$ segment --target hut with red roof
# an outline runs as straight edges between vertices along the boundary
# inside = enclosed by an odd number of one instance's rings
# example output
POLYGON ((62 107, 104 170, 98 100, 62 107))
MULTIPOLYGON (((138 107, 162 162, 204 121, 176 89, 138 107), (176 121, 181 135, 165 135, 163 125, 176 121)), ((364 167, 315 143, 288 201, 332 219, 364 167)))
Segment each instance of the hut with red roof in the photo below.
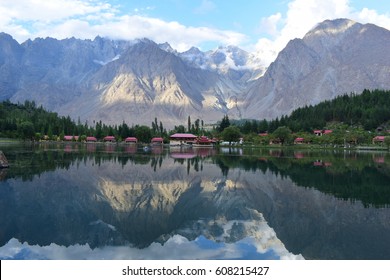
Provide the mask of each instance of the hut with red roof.
POLYGON ((73 140, 73 136, 69 135, 65 135, 63 138, 64 141, 72 141, 73 140))
POLYGON ((136 144, 138 141, 139 140, 135 137, 128 137, 125 139, 125 143, 132 144, 136 144))
POLYGON ((103 141, 106 142, 116 142, 116 138, 113 136, 107 136, 103 138, 103 141))
POLYGON ((151 139, 151 144, 154 145, 162 145, 163 143, 163 138, 159 137, 155 137, 151 139))
POLYGON ((64 141, 78 141, 79 137, 80 136, 77 136, 65 135, 63 138, 64 141))
POLYGON ((294 144, 303 144, 304 142, 304 138, 300 137, 297 137, 296 139, 295 137, 294 144))
POLYGON ((373 138, 372 142, 373 144, 380 143, 384 143, 385 139, 385 136, 377 136, 373 138))
POLYGON ((97 142, 97 138, 92 136, 88 136, 87 138, 86 136, 86 142, 97 142))

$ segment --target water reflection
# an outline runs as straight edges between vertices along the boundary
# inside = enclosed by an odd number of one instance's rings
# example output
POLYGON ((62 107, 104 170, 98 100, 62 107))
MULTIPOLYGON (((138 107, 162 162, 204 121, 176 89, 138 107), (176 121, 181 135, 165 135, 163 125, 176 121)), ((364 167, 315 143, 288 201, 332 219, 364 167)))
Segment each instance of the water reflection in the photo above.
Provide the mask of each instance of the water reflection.
MULTIPOLYGON (((26 242, 22 243, 13 238, 0 249, 0 259, 7 259, 128 259, 286 259, 303 259, 302 255, 296 255, 289 253, 265 221, 263 217, 258 220, 248 221, 228 221, 223 220, 211 221, 200 220, 195 222, 187 228, 181 229, 176 233, 160 237, 157 241, 150 244, 144 248, 138 248, 130 246, 104 246, 92 249, 89 244, 81 245, 62 246, 55 244, 51 244, 46 246, 30 245, 26 242), (249 231, 251 236, 247 234, 249 231)), ((91 226, 100 225, 107 227, 116 232, 115 227, 99 220, 90 224, 91 226)))
POLYGON ((11 166, 0 183, 0 225, 0 258, 130 258, 195 258, 216 259, 220 258, 243 259, 253 258, 366 259, 390 259, 389 209, 385 207, 390 202, 388 154, 367 154, 302 151, 233 149, 220 151, 215 149, 178 149, 168 150, 161 147, 151 148, 148 152, 137 146, 99 145, 89 146, 75 143, 70 145, 7 149, 6 153, 11 166))

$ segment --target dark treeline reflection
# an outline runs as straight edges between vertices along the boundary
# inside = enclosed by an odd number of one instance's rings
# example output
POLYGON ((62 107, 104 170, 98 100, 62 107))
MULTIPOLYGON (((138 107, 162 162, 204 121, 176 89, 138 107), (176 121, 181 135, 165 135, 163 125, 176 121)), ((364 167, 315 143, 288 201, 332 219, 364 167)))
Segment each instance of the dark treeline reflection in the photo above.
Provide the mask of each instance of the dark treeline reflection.
POLYGON ((124 166, 130 163, 142 165, 150 165, 155 169, 162 166, 163 158, 168 155, 159 153, 153 153, 153 150, 148 153, 143 151, 142 148, 132 147, 120 147, 115 145, 89 144, 72 143, 68 144, 48 144, 44 145, 34 144, 22 147, 16 146, 9 146, 1 149, 6 153, 8 161, 12 164, 7 172, 5 178, 20 178, 25 181, 32 180, 36 176, 49 171, 53 171, 57 169, 62 169, 67 170, 74 165, 85 164, 88 162, 98 167, 107 162, 115 163, 124 166))
POLYGON ((239 169, 251 172, 271 173, 277 176, 290 179, 299 186, 307 188, 313 188, 341 199, 352 201, 361 201, 365 207, 387 207, 390 203, 390 155, 386 153, 363 153, 340 151, 304 151, 269 149, 254 149, 224 148, 219 150, 206 148, 202 149, 185 149, 153 147, 145 151, 142 146, 137 146, 91 144, 71 143, 69 144, 59 144, 33 145, 20 147, 10 146, 2 148, 11 164, 11 169, 2 172, 0 179, 20 178, 25 181, 31 180, 42 173, 59 169, 68 170, 71 166, 89 163, 98 167, 107 162, 114 163, 123 166, 128 164, 147 165, 155 172, 162 167, 164 161, 169 160, 175 164, 184 165, 188 172, 203 172, 205 162, 216 165, 220 168, 222 176, 227 177, 230 169, 239 169))
POLYGON ((231 156, 218 156, 212 159, 221 169, 223 174, 227 175, 230 168, 239 168, 249 172, 270 172, 278 176, 290 179, 299 186, 309 188, 314 188, 324 193, 327 193, 344 200, 355 201, 361 201, 365 207, 373 206, 376 207, 388 207, 390 203, 390 155, 387 153, 363 153, 339 151, 315 151, 272 150, 266 149, 267 150, 244 151, 245 156, 238 156, 234 153, 227 153, 231 156))

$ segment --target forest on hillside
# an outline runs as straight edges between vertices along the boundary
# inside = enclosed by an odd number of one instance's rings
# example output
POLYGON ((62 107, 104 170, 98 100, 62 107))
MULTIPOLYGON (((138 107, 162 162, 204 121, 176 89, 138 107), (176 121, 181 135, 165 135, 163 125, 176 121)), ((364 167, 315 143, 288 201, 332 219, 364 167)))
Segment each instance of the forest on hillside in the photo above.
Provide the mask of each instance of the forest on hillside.
MULTIPOLYGON (((32 101, 26 101, 22 104, 14 104, 9 101, 0 102, 0 137, 39 140, 45 138, 51 140, 62 140, 64 135, 95 136, 98 140, 108 135, 114 135, 118 141, 130 136, 135 136, 141 141, 148 142, 152 137, 159 136, 168 139, 170 134, 178 132, 186 132, 198 135, 207 135, 213 137, 227 136, 229 133, 223 133, 226 128, 231 127, 228 132, 232 132, 236 138, 239 136, 256 135, 263 132, 272 133, 278 132, 281 128, 285 128, 292 133, 311 133, 316 129, 332 129, 343 124, 343 128, 364 130, 366 132, 373 132, 382 125, 384 131, 389 130, 390 112, 390 91, 382 90, 365 90, 360 94, 345 94, 334 99, 294 110, 291 115, 271 120, 230 120, 226 114, 219 123, 213 125, 212 129, 204 129, 203 120, 196 119, 193 123, 189 115, 186 125, 180 124, 168 132, 164 127, 163 123, 155 118, 150 127, 143 125, 137 125, 130 127, 124 122, 117 125, 106 125, 100 120, 90 124, 86 123, 82 124, 79 119, 77 123, 69 117, 60 116, 56 113, 47 111, 43 108, 38 106, 32 101), (232 126, 237 130, 232 130, 232 126)), ((366 136, 367 141, 370 136, 366 136)))
POLYGON ((362 126, 365 131, 373 131, 390 120, 390 91, 380 90, 365 90, 360 94, 352 93, 343 95, 331 100, 322 102, 313 106, 312 105, 299 108, 293 111, 290 116, 284 116, 279 120, 277 119, 270 122, 270 126, 276 128, 280 126, 288 126, 293 132, 304 131, 310 132, 315 129, 324 129, 328 123, 335 122, 358 126, 362 126))

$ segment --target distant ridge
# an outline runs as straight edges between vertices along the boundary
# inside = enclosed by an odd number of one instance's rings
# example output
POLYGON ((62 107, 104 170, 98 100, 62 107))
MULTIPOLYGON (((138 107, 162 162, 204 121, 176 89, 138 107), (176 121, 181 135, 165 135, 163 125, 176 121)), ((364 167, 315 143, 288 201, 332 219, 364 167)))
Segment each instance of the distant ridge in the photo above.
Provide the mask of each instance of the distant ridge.
POLYGON ((201 119, 206 123, 215 123, 227 114, 233 119, 268 119, 291 113, 296 108, 328 100, 346 92, 361 92, 365 89, 390 89, 390 58, 387 47, 390 43, 390 31, 371 24, 362 24, 346 19, 324 21, 308 32, 303 39, 291 40, 265 72, 260 58, 234 46, 221 47, 213 51, 203 52, 194 47, 180 54, 167 43, 159 44, 145 38, 131 41, 116 41, 98 37, 93 40, 38 38, 20 44, 7 34, 0 33, 0 100, 10 99, 13 103, 32 100, 50 110, 92 123, 101 120, 106 123, 150 124, 156 117, 169 127, 185 122, 188 116, 201 119))

